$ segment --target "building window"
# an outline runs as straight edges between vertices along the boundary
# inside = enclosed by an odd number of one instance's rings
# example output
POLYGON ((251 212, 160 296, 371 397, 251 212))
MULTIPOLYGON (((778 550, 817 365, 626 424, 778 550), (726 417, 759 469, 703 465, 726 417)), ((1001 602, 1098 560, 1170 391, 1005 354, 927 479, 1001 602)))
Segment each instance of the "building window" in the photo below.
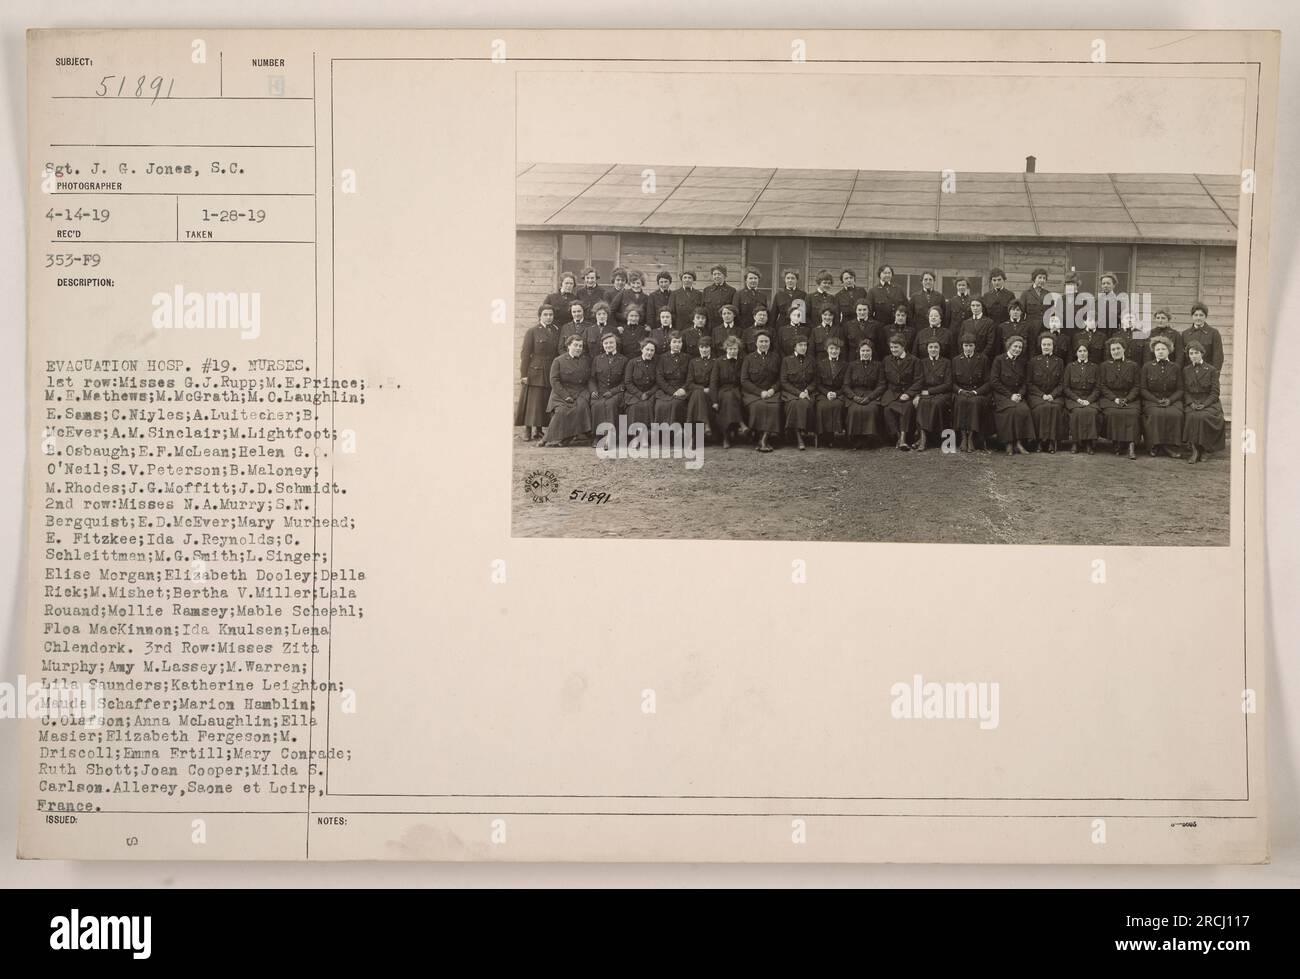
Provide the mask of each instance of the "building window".
POLYGON ((613 272, 618 263, 619 239, 617 235, 599 234, 562 234, 560 242, 560 257, 561 273, 570 272, 579 277, 579 286, 581 286, 580 272, 589 265, 597 271, 600 285, 611 285, 613 272))
POLYGON ((746 242, 747 250, 746 265, 755 268, 760 274, 759 292, 765 302, 770 302, 774 290, 784 287, 783 274, 786 269, 793 269, 799 273, 800 279, 799 288, 810 291, 808 281, 808 248, 806 239, 794 238, 747 238, 746 242))
POLYGON ((1099 277, 1107 272, 1115 273, 1117 279, 1115 292, 1127 293, 1130 287, 1134 247, 1130 245, 1116 244, 1093 245, 1089 244, 1076 244, 1069 247, 1070 263, 1078 279, 1081 292, 1095 293, 1099 291, 1099 277))

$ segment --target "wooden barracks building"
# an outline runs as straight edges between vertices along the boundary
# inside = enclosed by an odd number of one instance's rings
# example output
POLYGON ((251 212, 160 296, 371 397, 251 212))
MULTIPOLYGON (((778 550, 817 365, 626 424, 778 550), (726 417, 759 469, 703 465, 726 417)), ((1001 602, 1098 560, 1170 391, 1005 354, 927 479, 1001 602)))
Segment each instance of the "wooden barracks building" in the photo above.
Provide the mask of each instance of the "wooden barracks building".
POLYGON ((884 262, 894 267, 894 281, 909 295, 920 287, 920 274, 933 270, 944 295, 955 295, 955 278, 966 275, 974 295, 987 291, 989 269, 1003 268, 1016 295, 1028 287, 1035 267, 1049 270, 1049 290, 1059 290, 1068 270, 1075 270, 1082 290, 1094 292, 1101 271, 1118 273, 1117 292, 1151 293, 1151 309, 1169 308, 1178 331, 1190 327, 1189 306, 1199 298, 1210 307, 1209 323, 1222 333, 1225 360, 1221 380, 1225 414, 1230 417, 1239 176, 1229 174, 1037 174, 1030 156, 1024 173, 956 173, 956 193, 942 193, 940 172, 657 166, 643 164, 521 163, 517 169, 516 350, 544 298, 557 289, 561 272, 593 266, 608 289, 615 266, 643 272, 650 292, 660 270, 670 271, 677 289, 682 269, 693 269, 703 287, 715 262, 728 266, 728 282, 739 289, 746 266, 758 269, 768 297, 786 267, 801 271, 801 287, 813 292, 816 272, 830 269, 838 291, 840 270, 853 269, 859 286, 875 285, 875 269, 884 262))

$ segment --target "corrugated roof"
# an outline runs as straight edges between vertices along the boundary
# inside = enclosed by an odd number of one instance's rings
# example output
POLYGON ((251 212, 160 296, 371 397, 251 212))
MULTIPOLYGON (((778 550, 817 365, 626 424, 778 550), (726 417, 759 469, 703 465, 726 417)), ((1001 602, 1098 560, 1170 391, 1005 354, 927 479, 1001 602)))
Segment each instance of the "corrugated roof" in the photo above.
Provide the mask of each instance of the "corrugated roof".
POLYGON ((600 230, 702 235, 777 235, 943 239, 1031 239, 1209 244, 1235 244, 1240 178, 1232 174, 1148 174, 956 173, 954 192, 942 193, 943 173, 932 171, 815 170, 730 167, 655 166, 648 164, 520 163, 517 172, 517 225, 523 230, 600 230), (653 187, 642 175, 647 169, 654 172, 653 187))

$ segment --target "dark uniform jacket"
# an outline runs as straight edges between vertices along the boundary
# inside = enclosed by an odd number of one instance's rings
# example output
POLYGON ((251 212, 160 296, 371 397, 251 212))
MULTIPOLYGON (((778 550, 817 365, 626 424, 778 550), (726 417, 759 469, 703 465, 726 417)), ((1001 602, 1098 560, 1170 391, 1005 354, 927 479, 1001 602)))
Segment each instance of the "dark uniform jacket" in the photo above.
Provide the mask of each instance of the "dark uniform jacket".
POLYGON ((815 358, 809 356, 789 355, 782 360, 780 382, 783 400, 796 400, 804 390, 808 391, 810 398, 817 392, 817 370, 815 358))
POLYGON ((673 326, 679 329, 692 324, 694 310, 704 305, 702 293, 696 289, 683 287, 673 291, 670 306, 673 316, 673 326))
POLYGON ((555 292, 547 296, 545 302, 553 307, 554 313, 554 324, 558 327, 568 324, 572 318, 570 307, 572 302, 579 300, 576 293, 565 294, 560 292, 555 292))
POLYGON ((604 397, 623 392, 625 374, 628 361, 626 357, 618 353, 610 355, 602 353, 596 355, 592 363, 591 382, 591 393, 604 397))
POLYGON ((555 326, 544 327, 539 324, 526 331, 521 352, 520 378, 527 378, 528 387, 545 387, 549 385, 549 376, 551 364, 559 354, 559 331, 555 326))
POLYGON ((956 340, 960 339, 961 328, 964 323, 972 319, 971 308, 971 301, 975 296, 968 294, 964 296, 957 295, 947 299, 947 315, 945 323, 953 333, 956 340))
POLYGON ((942 315, 941 324, 947 321, 947 302, 942 293, 937 290, 926 291, 922 289, 912 294, 909 300, 909 322, 919 329, 929 324, 928 311, 933 306, 938 306, 942 315))
POLYGON ((953 372, 951 360, 942 356, 932 361, 928 356, 924 358, 918 358, 921 368, 921 391, 929 391, 930 396, 936 396, 950 394, 953 388, 953 372))
POLYGON ((787 323, 779 329, 780 349, 782 356, 793 356, 795 351, 794 347, 798 339, 805 339, 809 341, 809 349, 812 350, 812 329, 805 323, 795 324, 787 323))
POLYGON ((778 328, 789 323, 790 308, 796 300, 802 300, 807 307, 808 296, 805 291, 798 289, 791 291, 783 288, 777 290, 773 295, 770 307, 769 324, 778 328))
POLYGON ((746 329, 753 325, 753 311, 760 307, 767 308, 760 292, 743 287, 736 292, 735 304, 737 308, 737 316, 736 320, 738 331, 746 329))
POLYGON ((684 353, 676 353, 666 352, 657 359, 657 374, 656 378, 659 390, 663 393, 670 395, 686 387, 689 368, 689 357, 684 353))
POLYGON ((1198 404, 1206 408, 1220 403, 1220 390, 1219 371, 1206 361, 1199 365, 1189 364, 1182 370, 1185 400, 1190 404, 1198 404))
POLYGON ((940 358, 948 358, 952 357, 954 345, 951 334, 947 327, 942 326, 935 328, 927 325, 918 330, 915 338, 913 351, 918 358, 924 359, 928 358, 928 344, 936 339, 940 345, 940 358))
MULTIPOLYGON (((712 329, 711 334, 713 345, 713 355, 715 359, 725 356, 724 344, 727 337, 733 335, 743 340, 744 330, 734 321, 729 328, 725 323, 720 323, 712 329)), ((743 341, 742 343, 742 356, 743 354, 743 341)))
MULTIPOLYGON (((648 314, 649 310, 649 298, 644 292, 638 293, 630 289, 626 289, 616 299, 611 310, 611 315, 619 324, 626 325, 629 310, 635 308, 640 311, 640 324, 657 323, 657 319, 650 319, 648 314)), ((675 322, 674 326, 680 326, 675 322)))
POLYGON ((1095 295, 1096 313, 1096 319, 1098 328, 1109 333, 1119 329, 1123 314, 1128 308, 1127 298, 1118 293, 1099 293, 1095 295))
POLYGON ((656 390, 658 378, 655 360, 647 361, 638 356, 636 359, 628 361, 625 371, 624 384, 624 395, 630 400, 641 400, 641 395, 645 393, 652 393, 656 390))
POLYGON ((1054 398, 1060 398, 1063 392, 1065 367, 1064 362, 1054 355, 1044 355, 1040 353, 1031 359, 1028 372, 1027 391, 1031 399, 1040 401, 1043 395, 1050 395, 1054 398))
POLYGON ((575 358, 566 353, 555 358, 550 369, 551 401, 554 405, 588 393, 591 374, 591 365, 584 353, 575 358))
POLYGON ((1072 401, 1085 400, 1095 405, 1100 393, 1100 365, 1090 361, 1082 364, 1074 360, 1066 366, 1063 381, 1063 396, 1072 401))
POLYGON ((823 394, 830 391, 836 392, 838 398, 845 381, 848 369, 847 363, 842 357, 832 361, 828 358, 817 360, 816 377, 818 389, 823 394))
POLYGON ((1139 395, 1139 366, 1130 360, 1119 361, 1109 360, 1100 365, 1100 387, 1102 400, 1113 401, 1121 399, 1135 405, 1139 395))
POLYGON ((1015 300, 1015 295, 1004 286, 999 289, 988 291, 981 297, 985 316, 989 317, 996 324, 1002 324, 1009 319, 1008 305, 1015 300))
POLYGON ((812 338, 809 351, 816 359, 825 359, 828 355, 826 343, 833 337, 840 341, 840 359, 844 360, 845 352, 844 336, 841 324, 833 323, 828 327, 819 324, 812 329, 812 338))
POLYGON ((836 295, 828 292, 815 291, 808 296, 808 312, 807 321, 815 326, 821 324, 821 313, 823 309, 830 309, 835 315, 835 321, 838 322, 838 305, 836 295))
POLYGON ((856 320, 856 307, 859 302, 865 300, 867 296, 867 289, 856 285, 850 288, 843 287, 835 294, 836 308, 841 322, 856 320))
POLYGON ((883 361, 883 369, 886 385, 886 390, 882 398, 882 404, 887 405, 897 401, 902 394, 907 393, 912 399, 922 388, 922 372, 920 364, 916 357, 905 353, 903 357, 889 356, 883 361))
POLYGON ((710 386, 715 358, 711 357, 707 359, 701 356, 697 356, 689 361, 686 382, 686 388, 688 392, 698 389, 706 389, 710 386))
POLYGON ((1183 332, 1184 350, 1189 342, 1194 340, 1199 341, 1204 348, 1204 361, 1218 369, 1222 369, 1224 357, 1221 336, 1217 329, 1208 325, 1199 328, 1193 327, 1183 332))
POLYGON ((720 392, 725 389, 739 388, 743 361, 738 357, 734 359, 729 359, 725 357, 711 359, 710 390, 710 401, 717 404, 720 399, 720 392))
MULTIPOLYGON (((1036 332, 1046 328, 1045 312, 1052 307, 1052 293, 1046 289, 1040 292, 1032 286, 1020 294, 1019 301, 1024 309, 1025 319, 1036 332)), ((1063 319, 1062 326, 1066 326, 1063 319)))
POLYGON ((906 303, 906 298, 901 287, 891 283, 887 286, 877 283, 867 291, 867 297, 871 310, 871 317, 879 322, 886 324, 894 324, 894 310, 899 303, 906 303))
POLYGON ((985 315, 977 320, 968 318, 962 324, 954 341, 955 348, 959 349, 966 335, 973 334, 976 338, 976 345, 975 354, 986 356, 991 362, 1001 351, 997 350, 998 338, 998 332, 992 320, 985 315))
POLYGON ((1090 331, 1083 329, 1073 331, 1070 339, 1071 353, 1070 360, 1074 361, 1075 349, 1079 343, 1086 342, 1088 346, 1089 360, 1096 365, 1110 360, 1106 335, 1100 328, 1090 331))
MULTIPOLYGON (((659 324, 659 313, 665 309, 672 310, 672 298, 674 294, 672 290, 663 290, 658 289, 647 294, 647 302, 649 313, 649 322, 659 324)), ((674 326, 680 325, 674 322, 674 326)))
POLYGON ((628 328, 624 330, 621 343, 622 351, 630 360, 641 359, 641 343, 644 339, 649 338, 655 340, 655 359, 668 351, 666 333, 657 326, 652 328, 641 327, 635 330, 628 328))
POLYGON ((708 315, 708 326, 711 328, 721 323, 721 315, 720 310, 723 305, 736 305, 737 289, 726 283, 720 285, 711 283, 702 290, 703 303, 708 315))
POLYGON ((1141 368, 1140 388, 1143 401, 1156 404, 1162 399, 1168 399, 1172 405, 1181 404, 1183 379, 1181 370, 1170 361, 1159 362, 1154 360, 1141 368))
POLYGON ((866 398, 862 403, 877 401, 884 395, 886 388, 886 380, 882 362, 874 360, 868 361, 857 360, 848 365, 843 384, 845 394, 852 399, 866 398))
POLYGON ((692 325, 680 331, 681 332, 683 344, 682 349, 689 359, 699 356, 699 340, 703 332, 706 334, 708 330, 702 331, 692 325))
POLYGON ((1013 394, 1025 395, 1027 391, 1027 378, 1028 372, 1026 362, 1020 359, 1013 360, 1004 354, 995 359, 990 366, 990 380, 993 393, 1000 399, 1009 400, 1013 394))
POLYGON ((598 286, 590 288, 583 286, 578 288, 575 297, 582 303, 588 322, 594 318, 593 307, 597 302, 607 301, 607 294, 605 290, 598 286))
POLYGON ((770 349, 765 353, 755 352, 746 356, 741 368, 741 385, 743 393, 756 397, 766 390, 779 388, 779 382, 781 370, 781 359, 770 349))
POLYGON ((841 324, 846 347, 841 356, 852 363, 859 359, 859 348, 862 341, 866 340, 871 343, 873 358, 877 363, 888 354, 888 347, 882 324, 870 319, 863 321, 850 317, 841 324))
POLYGON ((987 395, 991 388, 991 383, 988 358, 977 353, 969 357, 960 355, 952 359, 953 385, 955 390, 974 391, 979 395, 987 395))
MULTIPOLYGON (((741 353, 741 360, 746 354, 757 352, 756 341, 760 331, 759 327, 750 327, 745 330, 742 337, 743 343, 741 353)), ((779 337, 777 332, 765 323, 761 329, 768 334, 771 341, 770 349, 774 352, 779 352, 779 337)))

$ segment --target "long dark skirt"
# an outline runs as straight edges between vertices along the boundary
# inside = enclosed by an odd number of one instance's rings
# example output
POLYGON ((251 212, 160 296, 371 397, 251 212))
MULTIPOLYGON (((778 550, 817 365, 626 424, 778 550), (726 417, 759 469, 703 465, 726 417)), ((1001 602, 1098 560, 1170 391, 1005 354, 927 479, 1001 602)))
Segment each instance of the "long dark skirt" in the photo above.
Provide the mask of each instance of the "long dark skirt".
POLYGON ((958 431, 969 431, 980 434, 988 427, 989 398, 983 395, 972 395, 959 393, 954 396, 953 427, 958 431))
POLYGON ((846 420, 846 429, 849 436, 865 435, 878 436, 886 433, 881 407, 879 403, 874 401, 867 404, 859 404, 849 399, 847 403, 846 420))
POLYGON ((686 400, 685 419, 688 424, 702 423, 707 426, 709 431, 714 431, 717 423, 716 416, 713 412, 708 390, 697 388, 689 393, 686 400))
POLYGON ((1059 397, 1050 402, 1044 402, 1041 397, 1036 400, 1030 399, 1030 409, 1037 440, 1057 440, 1063 437, 1065 420, 1063 402, 1059 397))
POLYGON ((639 392, 634 392, 625 398, 624 411, 629 426, 635 423, 650 424, 654 419, 654 402, 653 398, 642 400, 639 392))
POLYGON ((684 423, 686 419, 687 397, 678 398, 661 392, 654 397, 653 420, 659 423, 684 423))
POLYGON ((885 406, 883 412, 886 426, 889 436, 895 436, 902 434, 909 437, 913 428, 915 413, 914 402, 897 400, 885 406))
POLYGON ((814 403, 812 398, 805 399, 796 397, 791 397, 787 399, 783 398, 786 419, 785 428, 797 429, 809 431, 813 430, 813 407, 814 403))
POLYGON ((1033 421, 1029 406, 1025 401, 1015 402, 1000 397, 995 400, 995 421, 997 437, 1000 442, 1007 443, 1018 440, 1030 439, 1034 437, 1033 421))
POLYGON ((1068 431, 1068 437, 1073 441, 1094 440, 1099 437, 1100 410, 1094 401, 1083 407, 1075 401, 1067 401, 1066 408, 1068 431))
POLYGON ((1181 405, 1160 406, 1152 404, 1143 406, 1143 427, 1146 440, 1148 446, 1181 444, 1183 440, 1184 411, 1181 405))
POLYGON ((596 396, 591 397, 591 416, 593 432, 603 423, 609 423, 617 427, 618 423, 618 418, 622 410, 623 400, 623 395, 619 393, 606 398, 596 396))
POLYGON ((760 433, 765 432, 771 434, 779 433, 781 426, 781 404, 778 395, 774 393, 770 398, 763 399, 755 395, 745 395, 744 400, 749 412, 749 427, 760 433))
POLYGON ((745 422, 744 408, 739 389, 734 388, 721 388, 718 393, 719 397, 719 408, 716 414, 720 428, 724 433, 732 426, 743 426, 745 422))
POLYGON ((942 428, 946 409, 950 399, 950 395, 938 395, 929 397, 922 397, 917 404, 917 424, 918 428, 927 432, 933 432, 942 428))
POLYGON ((520 424, 527 427, 545 427, 549 422, 549 414, 547 407, 551 391, 549 386, 542 387, 529 385, 523 400, 523 416, 520 424))
POLYGON ((1140 416, 1138 407, 1131 404, 1121 408, 1112 404, 1103 407, 1102 411, 1105 421, 1106 437, 1113 441, 1120 442, 1136 442, 1139 435, 1139 426, 1140 416))
POLYGON ((815 401, 815 412, 816 432, 823 434, 837 434, 844 430, 844 407, 847 400, 841 395, 837 394, 836 398, 832 400, 827 398, 825 394, 819 394, 815 401))
POLYGON ((1188 408, 1184 413, 1182 441, 1209 451, 1216 451, 1224 446, 1224 419, 1220 407, 1215 405, 1198 410, 1188 408))
POLYGON ((592 431, 592 418, 587 394, 578 396, 573 403, 560 402, 555 405, 546 435, 547 441, 556 441, 577 436, 589 435, 592 431))

